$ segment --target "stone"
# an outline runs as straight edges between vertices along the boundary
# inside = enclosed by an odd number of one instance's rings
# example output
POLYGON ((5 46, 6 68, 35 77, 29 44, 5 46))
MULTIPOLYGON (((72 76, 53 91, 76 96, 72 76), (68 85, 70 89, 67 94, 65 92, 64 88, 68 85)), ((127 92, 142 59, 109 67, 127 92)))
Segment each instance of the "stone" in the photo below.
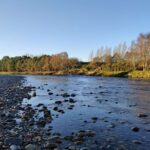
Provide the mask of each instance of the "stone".
POLYGON ((25 146, 25 150, 37 150, 37 147, 36 146, 32 144, 29 144, 25 146))
POLYGON ((58 111, 58 107, 54 107, 53 109, 54 111, 58 111))
POLYGON ((50 95, 53 95, 53 93, 51 92, 47 93, 50 95))
POLYGON ((46 125, 46 121, 40 118, 39 122, 38 120, 37 122, 38 123, 36 123, 38 127, 44 127, 46 125))
POLYGON ((75 97, 77 95, 73 93, 72 92, 71 97, 75 97))
POLYGON ((76 150, 76 147, 74 146, 70 146, 69 145, 68 150, 76 150))
POLYGON ((52 150, 58 147, 57 146, 57 145, 53 143, 48 143, 46 146, 46 148, 50 149, 48 150, 52 150))
POLYGON ((69 101, 71 103, 75 103, 76 101, 74 99, 70 98, 69 101))
POLYGON ((137 127, 132 127, 131 130, 135 132, 138 132, 140 129, 137 127))
POLYGON ((35 97, 36 97, 36 92, 33 92, 32 96, 35 97))
POLYGON ((142 144, 142 142, 138 140, 133 140, 132 142, 135 144, 142 144))
POLYGON ((10 148, 10 150, 20 150, 20 146, 15 145, 11 145, 10 148))
POLYGON ((99 119, 96 117, 92 117, 92 121, 93 120, 95 121, 99 119))
POLYGON ((148 115, 143 113, 139 113, 138 116, 139 118, 143 118, 148 117, 148 115))
POLYGON ((116 150, 127 150, 127 149, 124 145, 120 145, 116 150))
POLYGON ((87 147, 84 147, 80 148, 80 150, 89 150, 89 148, 87 147))
POLYGON ((22 140, 18 138, 12 137, 8 138, 6 138, 5 143, 7 145, 17 145, 17 146, 22 144, 22 140))
POLYGON ((59 104, 58 105, 62 103, 61 101, 56 101, 55 104, 59 104))
POLYGON ((62 94, 63 97, 69 97, 71 96, 67 93, 62 94))

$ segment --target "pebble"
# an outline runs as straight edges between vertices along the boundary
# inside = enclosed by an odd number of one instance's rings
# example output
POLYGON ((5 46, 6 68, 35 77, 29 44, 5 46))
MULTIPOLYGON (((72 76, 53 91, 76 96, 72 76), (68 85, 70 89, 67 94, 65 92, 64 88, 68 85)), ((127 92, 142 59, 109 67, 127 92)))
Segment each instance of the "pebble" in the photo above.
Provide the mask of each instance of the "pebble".
POLYGON ((132 142, 135 144, 142 144, 142 142, 138 140, 133 140, 132 142))
POLYGON ((84 147, 80 148, 80 150, 89 150, 89 148, 87 147, 84 147))
POLYGON ((36 146, 32 144, 29 144, 25 146, 25 150, 37 150, 37 147, 36 146))
POLYGON ((139 113, 138 116, 139 118, 143 118, 148 117, 148 115, 143 113, 139 113))
POLYGON ((116 150, 127 150, 127 149, 124 145, 120 145, 116 150))
POLYGON ((135 132, 138 132, 140 129, 137 127, 132 127, 131 130, 135 132))
POLYGON ((10 150, 20 150, 20 146, 15 145, 11 145, 10 148, 10 150))
POLYGON ((70 146, 69 145, 68 150, 76 150, 76 147, 74 146, 70 146))
POLYGON ((32 96, 35 97, 36 97, 36 92, 33 92, 32 96))

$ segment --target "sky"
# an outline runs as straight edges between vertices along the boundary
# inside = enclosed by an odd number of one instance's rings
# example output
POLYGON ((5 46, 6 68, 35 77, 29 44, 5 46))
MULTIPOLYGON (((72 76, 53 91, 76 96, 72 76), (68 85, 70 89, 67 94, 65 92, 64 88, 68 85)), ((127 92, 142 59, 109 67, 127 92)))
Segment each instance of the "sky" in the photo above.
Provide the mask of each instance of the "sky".
POLYGON ((81 60, 86 61, 88 58, 91 51, 95 51, 102 46, 113 47, 119 43, 125 42, 129 45, 132 40, 136 40, 137 36, 141 33, 146 33, 150 32, 150 0, 0 0, 0 58, 7 55, 10 56, 15 56, 28 54, 35 55, 49 54, 49 55, 65 51, 67 51, 70 57, 77 57, 81 60))

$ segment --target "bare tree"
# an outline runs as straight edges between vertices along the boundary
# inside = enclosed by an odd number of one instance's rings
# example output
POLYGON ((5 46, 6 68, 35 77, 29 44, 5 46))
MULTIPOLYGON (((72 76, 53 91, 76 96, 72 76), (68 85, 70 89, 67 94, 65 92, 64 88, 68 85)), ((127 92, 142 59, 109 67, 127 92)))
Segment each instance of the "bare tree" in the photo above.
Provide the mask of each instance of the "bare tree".
POLYGON ((92 62, 94 57, 94 54, 92 50, 89 56, 89 61, 92 62))

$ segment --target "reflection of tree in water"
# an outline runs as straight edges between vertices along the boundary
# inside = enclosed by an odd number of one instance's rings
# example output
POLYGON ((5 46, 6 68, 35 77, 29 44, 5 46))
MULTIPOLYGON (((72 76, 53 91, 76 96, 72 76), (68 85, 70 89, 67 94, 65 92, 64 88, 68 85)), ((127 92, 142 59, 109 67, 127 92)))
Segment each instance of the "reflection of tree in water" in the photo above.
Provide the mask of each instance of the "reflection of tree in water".
POLYGON ((150 114, 150 81, 134 80, 129 80, 130 91, 131 89, 132 91, 129 99, 131 102, 131 103, 135 104, 135 108, 134 106, 133 110, 136 111, 136 113, 144 113, 142 112, 150 114))

